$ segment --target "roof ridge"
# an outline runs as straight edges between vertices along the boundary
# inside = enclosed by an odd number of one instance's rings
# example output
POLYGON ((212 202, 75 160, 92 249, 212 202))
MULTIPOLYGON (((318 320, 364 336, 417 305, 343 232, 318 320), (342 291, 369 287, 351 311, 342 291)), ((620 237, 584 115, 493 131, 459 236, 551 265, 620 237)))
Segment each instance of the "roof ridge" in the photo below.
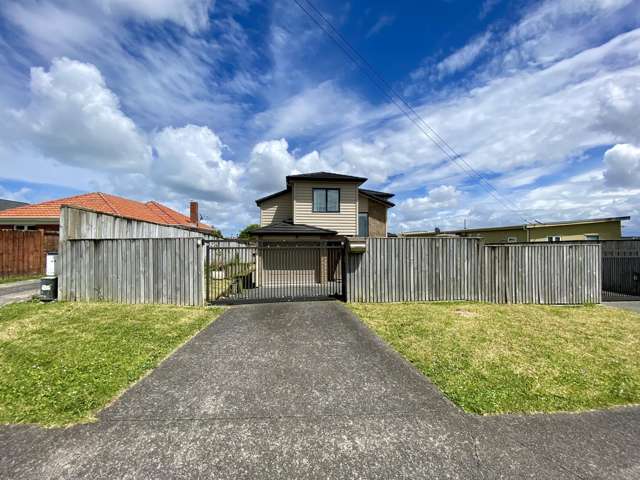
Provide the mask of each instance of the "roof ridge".
POLYGON ((99 197, 100 195, 100 197, 113 212, 115 214, 119 214, 119 212, 114 206, 106 197, 102 192, 96 192, 99 197))
POLYGON ((159 210, 165 215, 175 222, 179 223, 184 220, 174 215, 179 215, 190 220, 190 218, 174 210, 169 207, 153 200, 149 202, 159 210))

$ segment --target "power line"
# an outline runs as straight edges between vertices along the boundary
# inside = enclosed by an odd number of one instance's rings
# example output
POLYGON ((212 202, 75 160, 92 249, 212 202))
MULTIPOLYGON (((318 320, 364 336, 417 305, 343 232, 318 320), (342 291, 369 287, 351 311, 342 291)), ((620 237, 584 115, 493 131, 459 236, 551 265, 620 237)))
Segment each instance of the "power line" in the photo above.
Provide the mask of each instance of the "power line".
POLYGON ((310 0, 293 0, 298 6, 345 54, 356 66, 364 70, 367 76, 389 101, 393 103, 415 126, 441 150, 449 160, 462 170, 475 176, 479 179, 480 183, 497 202, 517 215, 528 224, 532 222, 521 214, 520 211, 508 205, 508 200, 502 196, 498 190, 460 154, 430 125, 421 116, 377 71, 343 36, 310 0), (309 9, 302 5, 301 1, 308 5, 309 9), (309 10, 313 10, 314 14, 309 10))

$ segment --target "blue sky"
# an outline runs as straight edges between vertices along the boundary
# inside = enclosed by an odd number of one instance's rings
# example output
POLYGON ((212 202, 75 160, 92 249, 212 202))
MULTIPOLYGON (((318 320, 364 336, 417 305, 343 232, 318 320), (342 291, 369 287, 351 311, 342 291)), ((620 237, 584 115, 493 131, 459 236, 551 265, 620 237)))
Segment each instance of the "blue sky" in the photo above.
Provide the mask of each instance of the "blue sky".
POLYGON ((640 234, 640 2, 631 0, 509 1, 505 0, 405 2, 315 0, 316 4, 342 34, 476 170, 499 191, 498 202, 476 176, 457 167, 397 110, 292 1, 150 0, 7 0, 0 7, 0 197, 34 202, 96 189, 142 200, 156 199, 185 212, 190 199, 198 200, 207 219, 230 236, 259 217, 253 199, 281 188, 287 173, 328 170, 367 176, 369 188, 385 189, 398 194, 390 219, 392 231, 474 226, 592 217, 631 215, 624 234, 640 234))

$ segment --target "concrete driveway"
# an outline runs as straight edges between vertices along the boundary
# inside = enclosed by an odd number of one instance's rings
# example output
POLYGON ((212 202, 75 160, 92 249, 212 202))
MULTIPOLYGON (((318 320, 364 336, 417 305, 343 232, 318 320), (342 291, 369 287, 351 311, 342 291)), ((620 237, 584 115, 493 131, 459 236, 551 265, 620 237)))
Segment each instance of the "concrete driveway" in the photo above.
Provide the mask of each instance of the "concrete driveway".
POLYGON ((320 302, 233 307, 102 413, 97 423, 62 429, 45 429, 29 426, 0 426, 0 478, 407 478, 640 478, 640 409, 630 408, 574 415, 553 415, 481 417, 463 414, 417 371, 388 348, 340 303, 320 302))

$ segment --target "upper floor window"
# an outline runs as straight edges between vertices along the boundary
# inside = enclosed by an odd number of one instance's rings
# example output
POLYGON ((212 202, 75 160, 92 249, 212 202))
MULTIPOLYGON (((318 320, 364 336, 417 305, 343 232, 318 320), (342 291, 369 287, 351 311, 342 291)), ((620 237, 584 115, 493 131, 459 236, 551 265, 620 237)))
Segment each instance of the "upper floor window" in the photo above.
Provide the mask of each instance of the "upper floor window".
POLYGON ((548 236, 547 239, 548 242, 559 242, 561 241, 561 237, 559 236, 548 236))
POLYGON ((336 213, 340 212, 340 189, 314 188, 313 191, 313 212, 325 213, 327 212, 336 213))
POLYGON ((366 213, 359 213, 358 216, 358 236, 362 237, 366 237, 369 236, 369 222, 368 213, 364 212, 366 213))
POLYGON ((596 241, 600 240, 600 238, 599 234, 585 234, 585 240, 590 241, 596 241))

